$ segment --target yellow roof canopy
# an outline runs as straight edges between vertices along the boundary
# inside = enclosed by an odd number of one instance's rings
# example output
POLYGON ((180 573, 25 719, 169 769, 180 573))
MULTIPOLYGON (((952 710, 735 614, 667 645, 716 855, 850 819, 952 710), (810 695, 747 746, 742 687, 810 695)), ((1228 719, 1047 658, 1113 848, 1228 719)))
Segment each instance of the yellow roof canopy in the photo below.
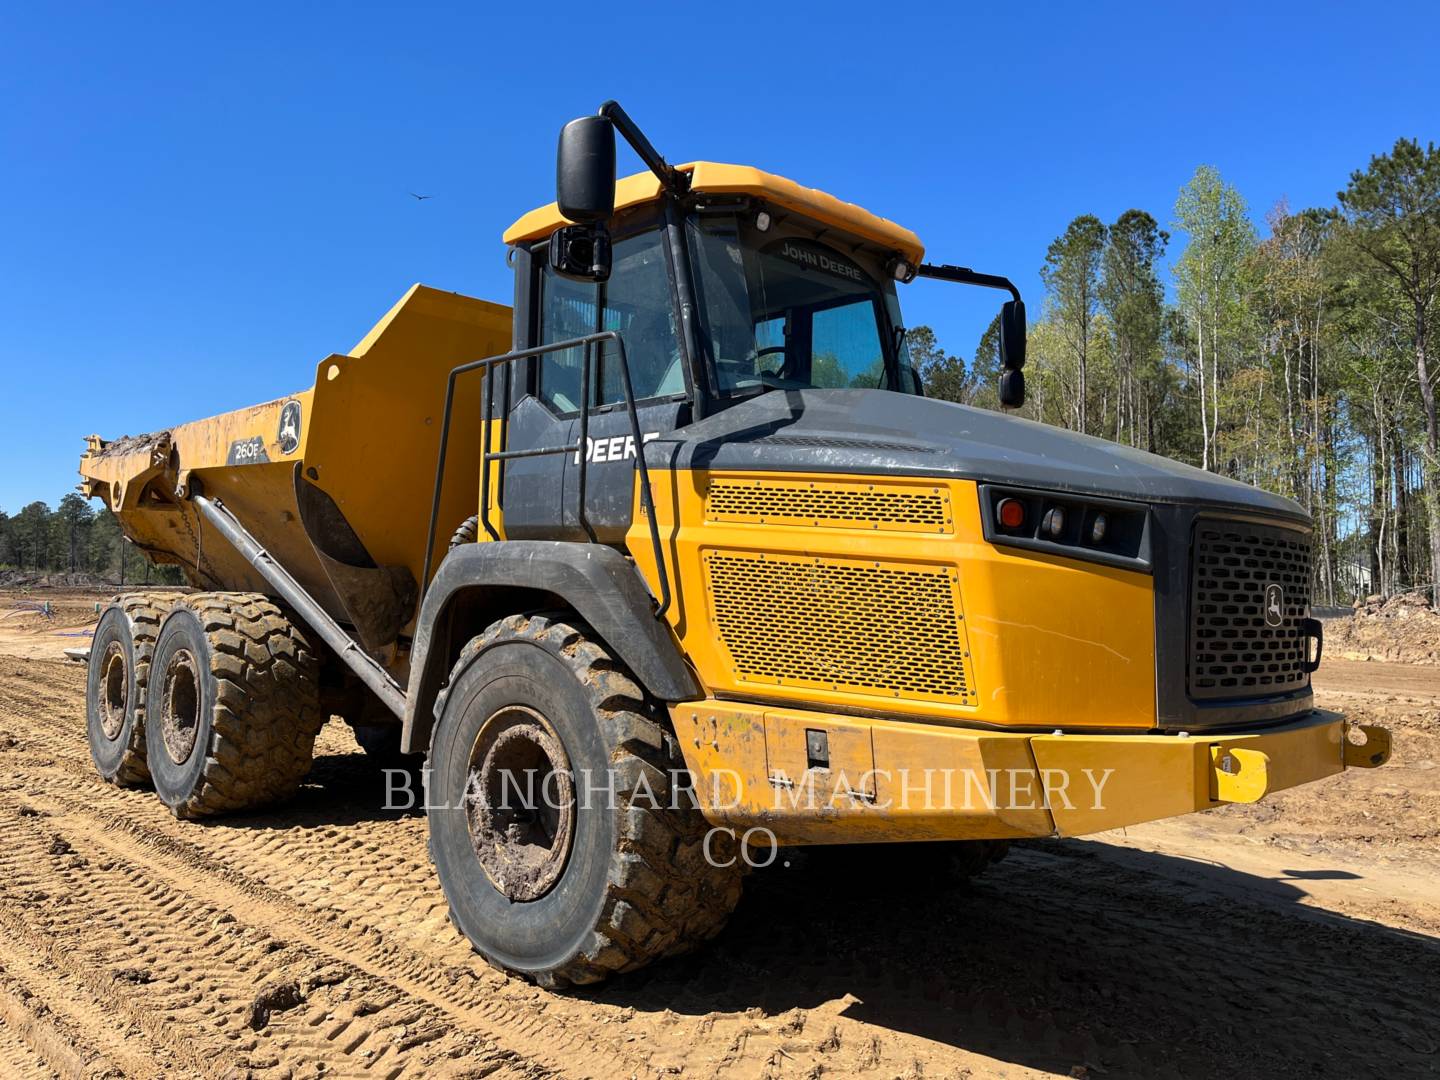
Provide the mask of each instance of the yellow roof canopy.
MULTIPOLYGON (((904 227, 816 189, 804 187, 788 179, 752 167, 709 162, 695 162, 678 166, 679 170, 691 174, 691 190, 719 194, 747 194, 838 228, 896 253, 913 264, 921 262, 925 248, 917 235, 904 227)), ((502 236, 507 244, 541 239, 568 223, 554 202, 523 215, 502 236)), ((658 199, 663 191, 659 179, 649 171, 618 180, 615 204, 617 211, 658 199)))

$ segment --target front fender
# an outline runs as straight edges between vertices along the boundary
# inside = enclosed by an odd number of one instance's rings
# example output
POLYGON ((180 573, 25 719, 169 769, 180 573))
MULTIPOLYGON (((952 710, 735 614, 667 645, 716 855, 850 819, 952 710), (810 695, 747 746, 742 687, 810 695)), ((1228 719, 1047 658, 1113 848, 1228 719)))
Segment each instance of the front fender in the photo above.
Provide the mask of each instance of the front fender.
POLYGON ((634 565, 615 549, 596 544, 546 541, 497 541, 461 545, 447 554, 425 594, 411 650, 411 674, 403 722, 402 749, 403 753, 426 753, 435 720, 432 709, 455 656, 464 642, 495 620, 516 612, 558 602, 575 611, 622 661, 652 697, 670 703, 701 697, 701 691, 666 623, 657 618, 650 593, 634 565), (462 609, 468 616, 463 625, 455 623, 454 615, 462 609))

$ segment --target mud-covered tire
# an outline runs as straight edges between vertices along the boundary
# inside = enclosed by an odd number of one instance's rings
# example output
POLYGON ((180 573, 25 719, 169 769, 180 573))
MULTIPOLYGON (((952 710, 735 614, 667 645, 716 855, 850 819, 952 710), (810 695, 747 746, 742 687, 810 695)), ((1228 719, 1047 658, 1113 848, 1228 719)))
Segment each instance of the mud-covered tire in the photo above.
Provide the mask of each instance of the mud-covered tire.
POLYGON ((466 645, 436 706, 438 720, 430 750, 430 849, 456 926, 491 964, 552 988, 591 983, 694 948, 719 933, 741 895, 741 872, 729 834, 710 831, 689 793, 689 777, 672 734, 634 679, 583 625, 552 615, 508 616, 466 645), (475 749, 488 720, 519 708, 543 716, 563 747, 577 792, 569 848, 557 881, 541 896, 517 901, 495 885, 475 852, 463 798, 475 749))
POLYGON ((479 521, 478 515, 472 515, 461 523, 452 535, 447 550, 452 550, 463 545, 476 542, 478 537, 479 521))
POLYGON ((165 618, 155 645, 147 696, 146 753, 156 793, 178 818, 191 818, 252 808, 283 800, 293 794, 311 767, 314 741, 325 719, 319 707, 316 655, 301 632, 266 596, 243 593, 201 593, 182 598, 165 618))
POLYGON ((139 787, 149 782, 144 731, 145 696, 151 659, 161 621, 173 602, 173 596, 140 593, 117 596, 102 613, 93 636, 87 675, 87 736, 93 762, 103 779, 118 786, 139 787))

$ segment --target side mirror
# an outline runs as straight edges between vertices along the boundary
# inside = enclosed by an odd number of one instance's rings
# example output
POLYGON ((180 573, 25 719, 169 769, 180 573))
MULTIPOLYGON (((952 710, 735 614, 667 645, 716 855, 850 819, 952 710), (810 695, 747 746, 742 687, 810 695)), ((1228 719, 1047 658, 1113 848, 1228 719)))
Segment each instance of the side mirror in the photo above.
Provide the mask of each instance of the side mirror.
POLYGON ((999 387, 999 400, 1003 406, 1011 408, 1018 408, 1024 404, 1025 392, 1023 371, 1011 369, 1002 371, 999 387))
POLYGON ((577 225, 557 229, 549 238, 548 259, 550 268, 558 274, 576 280, 603 282, 609 278, 611 267, 611 241, 608 233, 600 226, 577 225))
POLYGON ((576 119, 565 125, 560 133, 557 154, 557 203, 561 214, 570 221, 583 225, 601 225, 613 215, 615 195, 615 148, 614 129, 610 120, 601 116, 588 116, 576 119))
POLYGON ((1026 356, 1026 319, 1024 302, 1020 300, 1010 300, 1003 305, 1000 320, 1000 350, 1002 365, 1006 370, 1018 371, 1024 367, 1026 356))
POLYGON ((557 203, 562 216, 577 224, 559 229, 550 236, 548 258, 552 271, 570 278, 598 282, 608 279, 611 265, 611 243, 604 224, 613 215, 615 194, 615 152, 614 129, 610 120, 600 116, 587 116, 566 124, 560 134, 557 153, 557 203))
POLYGON ((999 398, 1002 405, 1012 408, 1018 408, 1024 404, 1025 395, 1023 369, 1026 357, 1026 320, 1024 303, 1020 300, 1010 300, 1003 305, 1000 317, 1000 350, 1002 371, 999 389, 999 398))

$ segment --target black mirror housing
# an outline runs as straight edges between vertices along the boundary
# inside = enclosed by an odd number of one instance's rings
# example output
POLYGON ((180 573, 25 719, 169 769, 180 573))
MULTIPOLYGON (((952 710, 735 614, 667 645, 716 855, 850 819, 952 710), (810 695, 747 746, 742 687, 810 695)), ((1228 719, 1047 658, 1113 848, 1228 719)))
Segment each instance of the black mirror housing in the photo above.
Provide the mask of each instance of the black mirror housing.
POLYGON ((1002 405, 1009 408, 1019 408, 1024 404, 1025 396, 1024 372, 1017 369, 1009 369, 1002 372, 999 385, 999 400, 1002 405))
POLYGON ((1003 305, 1000 318, 1000 351, 1002 366, 1006 370, 1018 372, 1024 367, 1026 356, 1026 337, 1027 331, 1024 301, 1016 299, 1007 302, 1003 305))
POLYGON ((581 225, 603 224, 613 215, 615 195, 615 148, 614 127, 610 120, 601 116, 587 116, 571 121, 562 128, 557 149, 557 203, 562 216, 581 225))
POLYGON ((611 241, 608 233, 602 226, 576 225, 556 230, 549 238, 548 255, 549 266, 556 273, 575 280, 602 282, 609 278, 611 266, 611 241))

